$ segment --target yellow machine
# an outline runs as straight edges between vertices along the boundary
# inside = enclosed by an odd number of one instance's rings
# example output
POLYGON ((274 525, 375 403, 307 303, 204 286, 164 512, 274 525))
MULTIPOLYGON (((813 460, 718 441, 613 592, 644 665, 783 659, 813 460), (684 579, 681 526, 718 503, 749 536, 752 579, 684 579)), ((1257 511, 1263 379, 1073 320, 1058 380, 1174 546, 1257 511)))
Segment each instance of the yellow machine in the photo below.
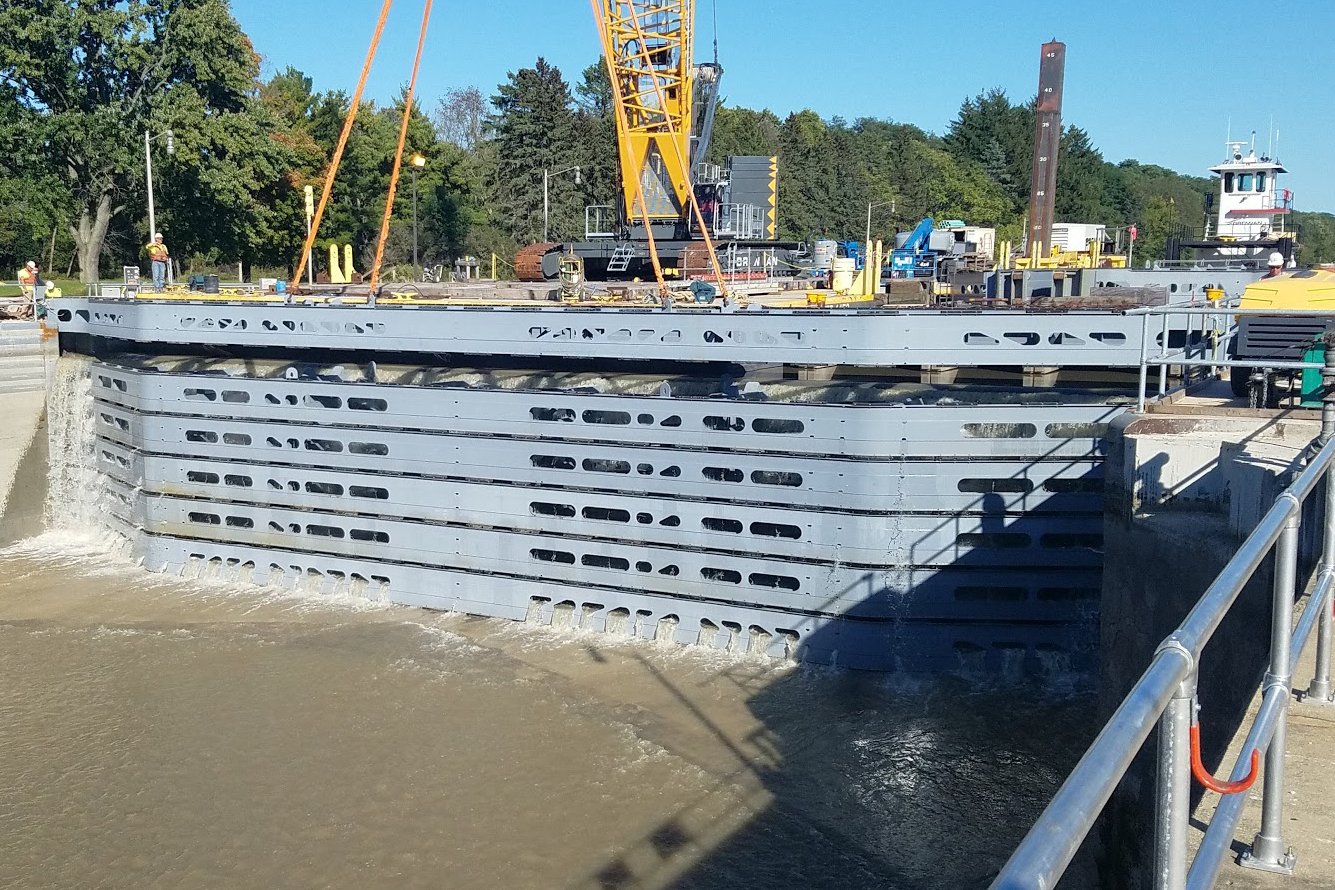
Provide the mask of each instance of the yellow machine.
MULTIPOLYGON (((1125 269, 1128 264, 1128 258, 1124 255, 1103 253, 1101 243, 1090 240, 1085 251, 1063 251, 1055 245, 1048 256, 1038 257, 1021 257, 1013 260, 1013 269, 1083 269, 1106 268, 1125 269)), ((1008 250, 1009 243, 1002 246, 1008 250)))
POLYGON ((1316 341, 1335 326, 1335 270, 1314 269, 1281 274, 1254 282, 1245 289, 1239 309, 1268 310, 1266 314, 1244 315, 1239 318, 1236 332, 1229 349, 1230 358, 1248 364, 1230 368, 1230 382, 1235 396, 1248 398, 1253 407, 1274 407, 1277 395, 1273 382, 1277 375, 1271 364, 1299 361, 1307 358, 1316 341))
POLYGON ((1247 309, 1301 310, 1323 310, 1335 312, 1335 270, 1313 269, 1262 279, 1248 286, 1241 299, 1240 308, 1247 309))

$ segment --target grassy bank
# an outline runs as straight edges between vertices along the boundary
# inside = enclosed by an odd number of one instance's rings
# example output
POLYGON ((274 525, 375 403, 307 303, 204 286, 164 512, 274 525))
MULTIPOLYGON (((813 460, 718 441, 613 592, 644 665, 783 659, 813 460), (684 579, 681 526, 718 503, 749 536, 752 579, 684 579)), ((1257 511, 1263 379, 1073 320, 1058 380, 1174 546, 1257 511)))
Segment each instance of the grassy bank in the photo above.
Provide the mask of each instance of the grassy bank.
MULTIPOLYGON (((65 296, 82 295, 86 294, 86 286, 77 279, 56 278, 52 280, 65 296)), ((17 282, 0 282, 0 298, 19 296, 21 292, 17 282)), ((107 281, 103 283, 117 283, 119 282, 107 281)))

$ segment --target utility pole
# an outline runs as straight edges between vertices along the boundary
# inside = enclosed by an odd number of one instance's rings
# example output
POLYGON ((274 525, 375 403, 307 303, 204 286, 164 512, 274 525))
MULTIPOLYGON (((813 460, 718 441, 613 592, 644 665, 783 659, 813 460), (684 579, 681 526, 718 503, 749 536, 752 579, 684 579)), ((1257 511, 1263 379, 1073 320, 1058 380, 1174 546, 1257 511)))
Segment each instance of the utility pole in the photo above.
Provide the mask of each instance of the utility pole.
POLYGON ((150 132, 145 131, 144 137, 146 172, 149 232, 148 241, 153 241, 157 232, 155 215, 154 190, 152 167, 151 141, 150 132))
MULTIPOLYGON (((308 184, 304 189, 308 241, 310 236, 313 223, 314 211, 314 187, 308 184)), ((315 248, 313 247, 307 258, 308 274, 308 282, 312 287, 315 283, 315 248)))
POLYGON ((149 233, 150 242, 157 232, 155 213, 154 182, 152 167, 151 143, 156 138, 165 138, 168 156, 174 154, 174 133, 169 129, 163 132, 159 137, 153 137, 147 129, 144 134, 148 211, 149 233))
POLYGON ((550 212, 549 183, 551 177, 574 171, 575 184, 579 186, 582 182, 580 166, 575 166, 554 172, 550 172, 546 169, 543 170, 543 233, 542 242, 547 243, 549 239, 549 216, 550 212))
POLYGON ((426 165, 426 158, 420 154, 414 154, 410 160, 413 173, 413 208, 412 212, 413 230, 413 264, 415 272, 419 269, 419 239, 418 216, 418 171, 426 165))

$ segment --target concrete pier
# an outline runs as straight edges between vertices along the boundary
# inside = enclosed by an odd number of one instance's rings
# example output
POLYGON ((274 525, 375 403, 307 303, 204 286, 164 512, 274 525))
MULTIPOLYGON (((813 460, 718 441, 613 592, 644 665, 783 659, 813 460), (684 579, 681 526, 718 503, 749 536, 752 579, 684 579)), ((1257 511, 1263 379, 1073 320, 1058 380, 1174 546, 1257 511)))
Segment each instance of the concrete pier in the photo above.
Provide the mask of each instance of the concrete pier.
POLYGON ((47 470, 47 438, 45 431, 46 386, 48 371, 55 361, 55 340, 43 337, 42 328, 36 322, 0 321, 0 416, 5 420, 0 426, 0 546, 30 535, 41 528, 47 470))

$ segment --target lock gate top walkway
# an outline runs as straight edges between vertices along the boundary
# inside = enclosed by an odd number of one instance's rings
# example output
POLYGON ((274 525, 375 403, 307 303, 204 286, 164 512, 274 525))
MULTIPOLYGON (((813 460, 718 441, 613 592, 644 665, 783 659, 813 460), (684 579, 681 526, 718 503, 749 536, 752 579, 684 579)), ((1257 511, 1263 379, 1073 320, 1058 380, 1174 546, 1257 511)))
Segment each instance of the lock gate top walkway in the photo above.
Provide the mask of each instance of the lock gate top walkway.
MULTIPOLYGON (((1252 890, 1328 890, 1335 885, 1335 705, 1318 703, 1296 694, 1289 713, 1286 764, 1288 790, 1286 840, 1297 856, 1294 875, 1283 875, 1242 868, 1232 860, 1221 869, 1218 886, 1252 890)), ((1262 801, 1260 785, 1249 791, 1229 856, 1233 860, 1250 845, 1261 827, 1262 801)), ((1201 800, 1193 814, 1190 844, 1193 855, 1221 799, 1212 793, 1201 800)), ((1244 745, 1247 727, 1254 721, 1263 699, 1258 692, 1244 721, 1244 730, 1237 735, 1222 762, 1226 764, 1236 763, 1244 745)), ((1315 647, 1307 647, 1295 676, 1302 678, 1313 676, 1315 647)))

